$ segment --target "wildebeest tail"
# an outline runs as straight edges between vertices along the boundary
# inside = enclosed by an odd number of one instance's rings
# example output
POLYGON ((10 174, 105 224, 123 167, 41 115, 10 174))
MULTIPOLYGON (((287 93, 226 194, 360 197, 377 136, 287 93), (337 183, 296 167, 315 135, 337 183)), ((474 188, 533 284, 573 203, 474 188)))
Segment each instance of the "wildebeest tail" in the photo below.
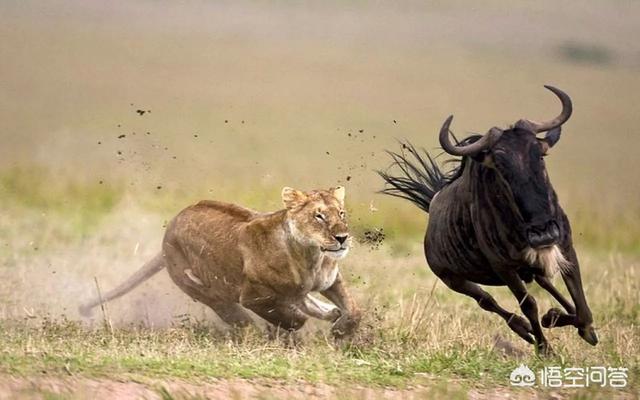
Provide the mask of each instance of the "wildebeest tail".
POLYGON ((450 182, 450 176, 438 166, 430 154, 423 149, 419 152, 410 142, 402 143, 400 153, 387 151, 393 161, 386 171, 376 171, 386 181, 386 187, 380 192, 385 194, 409 200, 425 212, 429 212, 429 207, 436 193, 450 182), (395 168, 399 171, 397 177, 388 172, 395 168))

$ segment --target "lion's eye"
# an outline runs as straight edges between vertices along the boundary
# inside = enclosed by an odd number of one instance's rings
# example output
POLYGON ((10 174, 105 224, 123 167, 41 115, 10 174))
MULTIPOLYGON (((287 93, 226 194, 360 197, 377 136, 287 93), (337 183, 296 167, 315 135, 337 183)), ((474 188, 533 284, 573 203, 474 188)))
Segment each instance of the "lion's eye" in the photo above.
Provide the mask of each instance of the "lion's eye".
POLYGON ((324 222, 325 220, 325 216, 320 213, 316 213, 315 218, 320 221, 324 222))
POLYGON ((346 211, 341 210, 339 213, 340 218, 343 219, 344 219, 346 215, 345 212, 346 211))

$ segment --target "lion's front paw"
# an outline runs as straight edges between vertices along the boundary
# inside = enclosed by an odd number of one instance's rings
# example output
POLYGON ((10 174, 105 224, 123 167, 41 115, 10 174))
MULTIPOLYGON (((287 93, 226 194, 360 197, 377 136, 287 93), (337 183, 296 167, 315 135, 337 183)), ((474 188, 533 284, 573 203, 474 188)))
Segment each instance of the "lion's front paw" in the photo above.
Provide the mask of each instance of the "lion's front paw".
POLYGON ((336 320, 331 329, 333 336, 338 339, 344 338, 352 335, 355 331, 358 326, 360 319, 359 315, 343 314, 336 320))
POLYGON ((336 322, 342 315, 342 311, 339 308, 335 307, 328 312, 328 320, 332 322, 336 322))

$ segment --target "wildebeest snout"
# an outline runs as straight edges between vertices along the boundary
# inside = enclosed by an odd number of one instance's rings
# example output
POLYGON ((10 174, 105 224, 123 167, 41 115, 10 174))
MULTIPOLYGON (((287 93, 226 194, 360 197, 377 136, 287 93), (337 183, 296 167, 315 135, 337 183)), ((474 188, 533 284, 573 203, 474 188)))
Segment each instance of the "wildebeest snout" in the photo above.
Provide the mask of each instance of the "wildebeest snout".
POLYGON ((545 223, 536 225, 531 225, 527 230, 527 240, 530 246, 535 249, 536 248, 544 247, 556 244, 560 237, 560 230, 556 220, 550 220, 545 223))

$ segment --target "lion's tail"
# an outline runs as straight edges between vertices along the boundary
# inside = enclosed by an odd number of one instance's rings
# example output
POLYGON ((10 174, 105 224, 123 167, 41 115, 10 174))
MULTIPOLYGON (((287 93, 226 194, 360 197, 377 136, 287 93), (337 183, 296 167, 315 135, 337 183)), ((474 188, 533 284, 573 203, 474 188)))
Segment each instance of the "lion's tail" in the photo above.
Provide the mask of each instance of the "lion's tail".
POLYGON ((97 306, 116 298, 120 297, 129 292, 146 280, 164 268, 165 264, 164 258, 162 253, 158 253, 154 258, 147 262, 127 280, 115 288, 101 296, 98 296, 90 301, 79 306, 79 311, 82 316, 90 317, 92 313, 92 309, 97 306))

